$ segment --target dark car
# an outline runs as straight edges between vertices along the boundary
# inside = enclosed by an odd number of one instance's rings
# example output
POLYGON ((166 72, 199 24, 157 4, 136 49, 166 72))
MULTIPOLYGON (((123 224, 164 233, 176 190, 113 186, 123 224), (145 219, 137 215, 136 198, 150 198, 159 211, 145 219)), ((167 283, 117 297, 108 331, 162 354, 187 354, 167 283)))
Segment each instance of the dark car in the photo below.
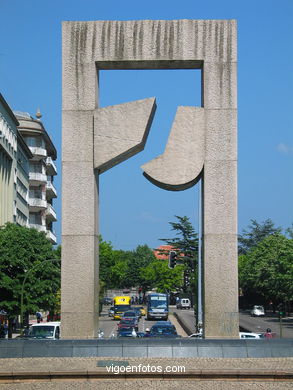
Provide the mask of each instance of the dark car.
POLYGON ((133 328, 128 328, 130 329, 122 329, 117 332, 117 336, 118 338, 125 337, 137 337, 135 336, 134 336, 133 332, 133 328))
POLYGON ((175 326, 169 321, 158 321, 157 323, 152 326, 150 332, 149 337, 173 338, 180 337, 177 333, 175 326))
POLYGON ((114 318, 115 320, 119 319, 119 321, 125 312, 130 310, 131 309, 130 305, 117 305, 115 306, 114 307, 114 318))
POLYGON ((128 318, 136 319, 137 321, 139 320, 139 316, 138 316, 137 312, 132 309, 124 312, 122 317, 123 319, 128 318))
POLYGON ((122 318, 118 324, 118 330, 123 329, 131 329, 132 331, 133 327, 137 332, 138 330, 138 324, 136 320, 137 319, 129 319, 131 318, 124 319, 122 318))
POLYGON ((133 307, 132 309, 136 314, 138 318, 141 318, 142 314, 140 308, 138 307, 133 307))
POLYGON ((103 300, 103 304, 106 305, 112 305, 113 301, 112 298, 108 297, 104 297, 103 300))

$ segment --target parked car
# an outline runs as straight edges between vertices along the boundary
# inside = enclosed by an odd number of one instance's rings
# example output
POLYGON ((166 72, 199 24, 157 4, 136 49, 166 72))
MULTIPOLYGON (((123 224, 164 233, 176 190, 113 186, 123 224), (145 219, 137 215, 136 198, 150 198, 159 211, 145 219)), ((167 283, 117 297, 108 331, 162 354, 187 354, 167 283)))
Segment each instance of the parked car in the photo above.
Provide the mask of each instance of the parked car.
POLYGON ((259 305, 255 305, 255 307, 254 305, 251 311, 251 316, 265 316, 265 311, 263 306, 259 305))
POLYGON ((264 338, 263 334, 259 333, 244 332, 240 332, 239 334, 239 338, 242 339, 260 339, 264 338))
POLYGON ((138 324, 135 318, 131 319, 127 318, 129 319, 121 319, 119 323, 118 324, 118 330, 125 329, 132 329, 134 328, 137 332, 138 330, 138 324))
POLYGON ((169 321, 158 321, 151 327, 149 337, 171 338, 175 338, 179 337, 176 330, 175 326, 169 321))
POLYGON ((190 309, 191 307, 191 302, 189 298, 181 298, 176 305, 176 308, 179 309, 190 309))
POLYGON ((113 317, 114 315, 114 306, 111 306, 108 310, 108 315, 109 317, 113 317))
POLYGON ((30 327, 27 335, 26 338, 32 339, 59 339, 60 337, 60 322, 49 322, 45 323, 42 323, 34 324, 30 327))

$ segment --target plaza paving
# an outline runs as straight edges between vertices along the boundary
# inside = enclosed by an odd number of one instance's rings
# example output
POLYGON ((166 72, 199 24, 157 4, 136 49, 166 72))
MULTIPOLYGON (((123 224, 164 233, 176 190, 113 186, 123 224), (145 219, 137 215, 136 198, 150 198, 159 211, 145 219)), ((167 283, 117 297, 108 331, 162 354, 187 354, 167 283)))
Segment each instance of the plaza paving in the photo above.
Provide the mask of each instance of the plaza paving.
POLYGON ((191 389, 225 389, 229 390, 262 389, 274 390, 272 389, 293 389, 293 358, 269 358, 257 359, 251 358, 239 359, 195 358, 180 358, 176 359, 160 358, 139 359, 135 358, 92 358, 33 358, 11 359, 0 359, 0 389, 6 390, 23 389, 39 389, 43 388, 55 390, 64 389, 138 389, 147 387, 151 389, 176 389, 180 390, 191 389), (185 367, 185 374, 158 375, 138 373, 134 376, 126 374, 115 374, 107 371, 105 364, 110 364, 112 360, 113 365, 117 366, 125 363, 131 366, 159 366, 163 368, 178 366, 185 367), (19 374, 27 375, 29 373, 39 373, 42 377, 21 378, 19 374), (88 375, 72 378, 69 373, 81 374, 88 373, 88 375), (12 374, 9 380, 2 376, 12 374), (281 373, 288 373, 286 377, 282 378, 281 373), (251 376, 243 379, 245 373, 251 376), (59 377, 53 374, 59 373, 59 377), (47 376, 51 373, 52 377, 47 376))

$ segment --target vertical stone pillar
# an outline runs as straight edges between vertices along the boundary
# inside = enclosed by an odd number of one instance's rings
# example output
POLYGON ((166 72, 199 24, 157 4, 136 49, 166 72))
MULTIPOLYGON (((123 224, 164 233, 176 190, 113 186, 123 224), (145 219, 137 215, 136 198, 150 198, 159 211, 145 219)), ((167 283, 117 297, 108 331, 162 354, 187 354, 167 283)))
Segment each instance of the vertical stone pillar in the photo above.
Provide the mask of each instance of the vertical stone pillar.
POLYGON ((80 48, 79 52, 71 50, 75 45, 74 39, 70 33, 70 24, 65 22, 63 26, 63 67, 62 146, 62 265, 61 286, 61 337, 68 339, 83 339, 96 337, 98 314, 98 224, 98 181, 93 168, 93 112, 96 106, 96 70, 94 62, 81 64, 80 57, 82 53, 82 29, 76 33, 78 37, 80 48))
MULTIPOLYGON (((231 61, 231 56, 221 62, 205 62, 203 69, 203 95, 206 120, 206 144, 203 180, 204 180, 203 202, 204 206, 203 219, 203 290, 204 332, 205 338, 239 338, 238 292, 237 245, 237 107, 236 62, 231 61)), ((236 48, 236 36, 231 35, 225 43, 227 48, 232 47, 236 48)))

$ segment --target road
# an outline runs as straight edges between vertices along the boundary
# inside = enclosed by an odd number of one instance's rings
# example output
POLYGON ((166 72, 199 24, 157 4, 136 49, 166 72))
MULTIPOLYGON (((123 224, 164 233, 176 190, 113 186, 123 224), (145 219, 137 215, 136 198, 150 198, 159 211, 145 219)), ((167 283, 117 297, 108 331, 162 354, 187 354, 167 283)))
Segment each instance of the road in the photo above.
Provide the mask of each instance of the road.
POLYGON ((272 332, 276 334, 276 337, 280 337, 280 331, 282 325, 282 338, 293 338, 293 317, 287 317, 282 320, 281 327, 280 322, 278 317, 274 316, 273 314, 269 314, 264 317, 251 317, 249 312, 244 312, 240 312, 239 317, 240 322, 240 326, 252 332, 262 333, 266 331, 267 328, 271 328, 272 332))
MULTIPOLYGON (((258 333, 265 333, 267 328, 271 328, 272 332, 275 333, 276 337, 280 337, 280 323, 278 317, 272 315, 268 315, 264 317, 251 317, 250 312, 239 312, 239 319, 241 330, 253 332, 258 333)), ((195 333, 195 322, 193 309, 189 310, 178 310, 172 306, 170 311, 178 314, 183 320, 193 333, 195 333)), ((282 320, 282 338, 293 338, 293 317, 287 317, 282 320)))
MULTIPOLYGON (((108 317, 108 310, 110 306, 103 306, 103 309, 100 317, 99 318, 99 327, 104 333, 104 338, 107 338, 116 337, 117 333, 117 324, 120 322, 117 320, 113 320, 113 318, 112 317, 108 317)), ((145 332, 146 328, 151 328, 152 325, 156 323, 156 321, 148 321, 145 316, 142 316, 139 322, 139 332, 145 332)), ((178 335, 185 337, 187 336, 187 335, 181 327, 174 316, 172 314, 169 316, 169 320, 175 325, 178 335)))

